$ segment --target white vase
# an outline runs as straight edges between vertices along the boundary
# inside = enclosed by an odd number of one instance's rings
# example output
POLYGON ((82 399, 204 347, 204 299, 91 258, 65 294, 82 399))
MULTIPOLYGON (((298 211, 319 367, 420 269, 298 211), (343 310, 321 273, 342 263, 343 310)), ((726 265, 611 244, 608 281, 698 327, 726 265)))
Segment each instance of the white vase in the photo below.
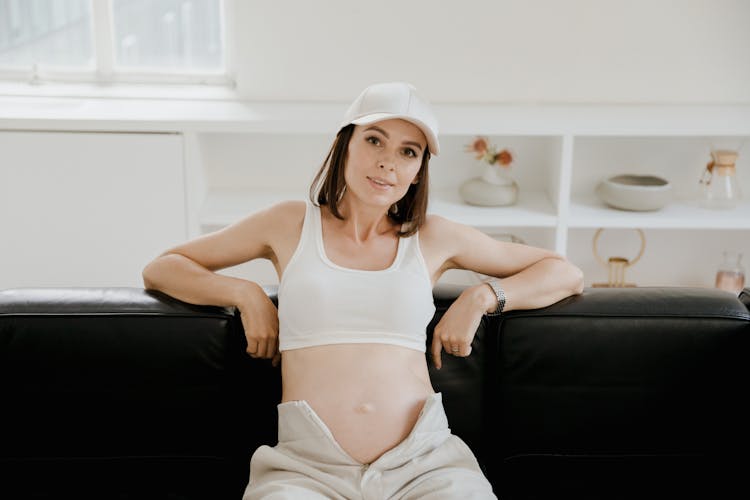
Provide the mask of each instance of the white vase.
POLYGON ((462 198, 467 204, 479 206, 506 206, 516 204, 518 197, 518 193, 519 187, 515 180, 511 177, 506 168, 495 165, 488 164, 482 176, 473 178, 466 181, 461 185, 459 191, 462 198))

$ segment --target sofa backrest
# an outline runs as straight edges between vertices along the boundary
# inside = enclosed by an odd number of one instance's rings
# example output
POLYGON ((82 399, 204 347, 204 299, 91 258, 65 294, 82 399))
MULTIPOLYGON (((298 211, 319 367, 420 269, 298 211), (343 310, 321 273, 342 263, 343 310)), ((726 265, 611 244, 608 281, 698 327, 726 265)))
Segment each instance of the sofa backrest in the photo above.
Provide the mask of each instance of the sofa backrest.
POLYGON ((750 416, 747 403, 747 388, 750 381, 750 319, 747 308, 733 295, 714 289, 683 287, 644 287, 613 289, 586 289, 581 296, 572 297, 544 309, 511 312, 503 316, 497 331, 485 347, 488 356, 484 400, 495 402, 495 410, 483 413, 489 472, 510 498, 557 498, 566 491, 576 498, 727 498, 733 487, 747 488, 744 483, 750 416))
POLYGON ((79 492, 83 497, 140 498, 148 491, 151 498, 239 498, 247 480, 249 450, 275 438, 275 406, 280 394, 279 374, 267 363, 252 363, 244 353, 243 336, 231 309, 189 305, 160 293, 134 288, 74 288, 66 289, 19 289, 0 292, 0 389, 3 401, 2 426, 5 430, 0 451, 0 474, 34 498, 58 491, 79 492))

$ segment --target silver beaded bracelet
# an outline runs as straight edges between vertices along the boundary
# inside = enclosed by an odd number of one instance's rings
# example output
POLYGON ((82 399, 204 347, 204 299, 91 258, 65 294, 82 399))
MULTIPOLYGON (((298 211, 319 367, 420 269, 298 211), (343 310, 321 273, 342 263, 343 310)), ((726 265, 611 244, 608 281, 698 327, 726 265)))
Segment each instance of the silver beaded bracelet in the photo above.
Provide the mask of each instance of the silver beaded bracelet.
POLYGON ((499 280, 493 279, 484 282, 492 289, 496 296, 497 300, 497 308, 492 312, 485 314, 488 316, 495 316, 500 315, 503 311, 505 304, 506 300, 505 293, 500 284, 499 280))

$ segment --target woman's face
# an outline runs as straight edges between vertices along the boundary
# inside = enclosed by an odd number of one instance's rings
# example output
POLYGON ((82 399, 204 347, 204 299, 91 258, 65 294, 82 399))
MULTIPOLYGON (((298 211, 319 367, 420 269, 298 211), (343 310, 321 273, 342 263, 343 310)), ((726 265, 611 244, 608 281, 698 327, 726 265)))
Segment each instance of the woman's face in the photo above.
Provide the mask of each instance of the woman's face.
POLYGON ((389 207, 403 197, 407 192, 411 184, 416 184, 424 151, 427 146, 426 138, 419 127, 407 121, 399 119, 390 119, 366 125, 356 125, 349 143, 344 175, 348 193, 368 203, 389 207))

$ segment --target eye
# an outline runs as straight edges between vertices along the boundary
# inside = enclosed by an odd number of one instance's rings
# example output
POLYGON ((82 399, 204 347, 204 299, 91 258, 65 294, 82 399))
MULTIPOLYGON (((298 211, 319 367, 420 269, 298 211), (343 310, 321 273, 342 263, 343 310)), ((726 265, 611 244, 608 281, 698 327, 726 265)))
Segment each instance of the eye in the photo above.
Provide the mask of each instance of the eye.
POLYGON ((380 145, 380 140, 378 137, 372 136, 368 136, 366 139, 367 142, 369 142, 374 145, 380 145))
POLYGON ((403 151, 405 155, 411 158, 416 158, 417 156, 417 154, 414 149, 410 148, 403 148, 405 149, 403 151))

